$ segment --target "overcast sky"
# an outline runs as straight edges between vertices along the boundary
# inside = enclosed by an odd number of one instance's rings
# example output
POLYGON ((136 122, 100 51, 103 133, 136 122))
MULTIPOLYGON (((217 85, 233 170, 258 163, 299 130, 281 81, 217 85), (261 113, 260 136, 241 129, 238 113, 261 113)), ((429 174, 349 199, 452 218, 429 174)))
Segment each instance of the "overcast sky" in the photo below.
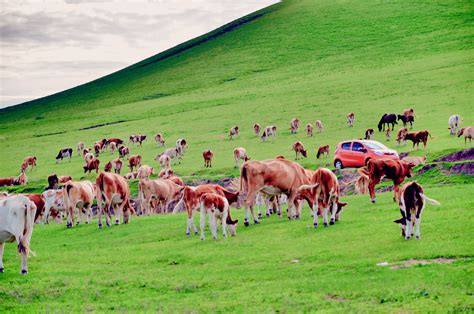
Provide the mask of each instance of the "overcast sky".
POLYGON ((48 95, 89 81, 118 70, 187 40, 196 37, 242 16, 277 2, 277 0, 28 0, 0 0, 0 108, 48 95))

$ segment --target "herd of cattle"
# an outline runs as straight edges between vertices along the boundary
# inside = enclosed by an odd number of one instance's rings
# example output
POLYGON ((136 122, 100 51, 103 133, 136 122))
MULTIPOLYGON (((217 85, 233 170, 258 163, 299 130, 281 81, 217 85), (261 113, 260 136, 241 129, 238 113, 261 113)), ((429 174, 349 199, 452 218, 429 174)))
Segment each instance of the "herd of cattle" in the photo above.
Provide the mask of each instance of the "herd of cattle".
MULTIPOLYGON (((74 182, 71 177, 53 174, 48 177, 48 186, 42 194, 28 194, 10 195, 4 192, 0 193, 0 272, 3 272, 3 251, 5 242, 16 242, 22 259, 21 273, 27 273, 27 259, 34 222, 48 224, 50 218, 60 223, 65 212, 68 228, 80 223, 83 216, 87 225, 92 219, 92 206, 95 200, 97 204, 98 227, 102 228, 102 215, 105 215, 106 226, 112 225, 110 221, 115 215, 115 224, 129 223, 131 214, 147 215, 157 212, 166 212, 168 205, 174 202, 176 210, 184 207, 187 213, 186 235, 199 234, 192 215, 197 209, 200 213, 200 223, 201 239, 204 239, 205 215, 209 214, 209 223, 213 238, 216 239, 218 222, 222 224, 223 237, 227 236, 227 229, 235 237, 238 220, 231 218, 230 206, 245 207, 244 225, 249 226, 249 214, 254 223, 258 224, 262 216, 260 207, 265 207, 265 213, 267 217, 274 213, 282 216, 281 205, 287 203, 287 219, 299 219, 305 201, 310 207, 314 228, 318 227, 318 218, 322 217, 325 226, 331 225, 340 219, 343 208, 347 203, 341 201, 340 184, 335 174, 330 169, 320 168, 314 171, 304 168, 299 164, 280 155, 268 160, 251 160, 242 146, 234 149, 235 167, 240 167, 240 187, 233 191, 214 184, 207 184, 187 187, 171 168, 171 161, 180 162, 188 147, 186 139, 178 139, 175 146, 157 155, 155 159, 159 164, 161 169, 156 180, 149 179, 155 168, 142 164, 142 156, 130 154, 130 150, 120 138, 105 138, 94 143, 93 149, 87 148, 82 141, 77 146, 77 154, 84 157, 84 173, 95 170, 98 174, 94 183, 86 180, 74 182), (99 173, 99 156, 108 149, 113 153, 118 150, 119 157, 105 164, 103 172, 99 173), (138 179, 138 199, 132 201, 128 184, 129 179, 138 179), (121 171, 126 156, 130 172, 122 176, 121 171), (256 216, 254 209, 257 205, 259 211, 256 216)), ((420 238, 420 219, 426 201, 432 204, 440 204, 436 201, 427 197, 418 183, 410 182, 400 186, 407 177, 411 177, 414 164, 405 160, 381 159, 369 160, 366 167, 358 169, 360 176, 355 182, 356 191, 369 194, 371 201, 375 203, 375 186, 384 178, 394 182, 394 201, 398 201, 402 217, 394 222, 401 224, 403 236, 408 240, 413 235, 420 238)), ((402 115, 384 114, 378 125, 379 131, 385 131, 388 139, 398 119, 404 123, 398 142, 408 139, 415 144, 422 142, 426 145, 427 134, 409 133, 406 128, 407 124, 413 125, 415 115, 413 109, 406 109, 402 115)), ((21 173, 17 178, 0 178, 0 186, 27 184, 26 172, 37 167, 37 157, 28 156, 21 165, 21 173)), ((472 139, 474 133, 474 127, 459 128, 460 119, 457 114, 449 118, 450 133, 472 139)), ((272 125, 262 129, 257 122, 254 126, 255 134, 264 141, 276 137, 277 127, 272 125)), ((60 150, 56 158, 57 163, 65 158, 72 160, 73 148, 65 148, 60 150)), ((146 135, 130 135, 128 146, 141 145, 146 139, 146 135)), ((307 153, 300 141, 293 145, 297 160, 300 155, 306 157, 307 153)), ((203 156, 205 167, 211 167, 214 153, 205 149, 203 156)), ((290 121, 291 134, 297 133, 301 121, 295 118, 290 121)), ((229 140, 239 135, 239 126, 233 126, 229 132, 229 140)), ((164 138, 159 132, 154 138, 159 148, 165 145, 164 138)), ((355 113, 348 113, 347 118, 348 127, 354 127, 355 113)), ((329 145, 319 147, 318 156, 329 153, 329 145)), ((313 136, 313 125, 309 123, 306 127, 307 136, 313 136)), ((323 123, 318 120, 315 125, 318 132, 323 132, 323 123)), ((366 138, 373 136, 373 130, 366 130, 366 138)))

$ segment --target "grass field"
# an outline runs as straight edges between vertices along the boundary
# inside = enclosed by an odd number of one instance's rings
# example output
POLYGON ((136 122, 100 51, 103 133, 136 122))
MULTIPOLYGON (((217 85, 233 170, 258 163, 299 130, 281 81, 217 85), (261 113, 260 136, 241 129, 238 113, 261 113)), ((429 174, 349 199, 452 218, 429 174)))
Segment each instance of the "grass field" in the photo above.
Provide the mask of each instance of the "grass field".
MULTIPOLYGON (((190 144, 182 163, 173 169, 187 180, 238 177, 238 170, 233 168, 232 149, 238 146, 244 146, 252 159, 267 159, 279 154, 292 158, 291 144, 300 139, 312 153, 301 164, 311 169, 331 165, 335 145, 341 140, 362 137, 366 128, 375 128, 382 113, 400 113, 404 108, 413 107, 416 113, 415 130, 428 129, 433 136, 426 149, 413 150, 410 145, 398 147, 392 139, 386 146, 415 155, 427 155, 429 162, 441 155, 466 148, 463 140, 449 135, 447 120, 455 112, 463 117, 462 126, 473 125, 473 44, 472 5, 471 1, 335 1, 289 0, 270 7, 214 32, 88 84, 42 99, 0 111, 0 177, 17 176, 23 156, 38 156, 38 168, 28 173, 30 184, 9 191, 41 191, 49 174, 72 175, 74 179, 95 180, 96 174, 84 175, 82 171, 83 160, 76 155, 71 162, 54 163, 58 150, 84 140, 88 147, 103 137, 128 138, 129 134, 144 133, 150 138, 142 148, 132 147, 131 153, 143 155, 144 163, 158 167, 153 157, 161 151, 151 139, 156 132, 163 133, 170 148, 178 137, 185 137, 190 144), (325 126, 324 132, 308 139, 302 130, 296 135, 291 135, 288 129, 292 117, 298 117, 303 124, 320 119, 325 126), (263 143, 253 133, 252 125, 256 122, 264 126, 272 124, 280 128, 276 140, 263 143), (213 169, 204 169, 201 152, 208 147, 214 151, 213 169), (331 145, 331 158, 318 161, 315 156, 316 148, 326 144, 331 145), (236 140, 227 140, 228 128, 240 125, 241 133, 236 140), (350 110, 356 113, 355 128, 347 128, 345 117, 350 110), (100 123, 125 122, 84 130, 80 130, 100 123)), ((440 207, 427 206, 423 219, 421 240, 405 242, 392 222, 400 214, 389 193, 380 194, 377 205, 370 204, 367 196, 350 196, 343 198, 350 204, 338 225, 313 231, 307 209, 302 220, 289 222, 272 217, 259 226, 243 227, 243 211, 233 213, 241 222, 237 238, 200 242, 197 237, 185 238, 185 218, 182 214, 133 219, 130 225, 98 230, 95 225, 66 230, 64 225, 35 226, 31 248, 39 255, 30 260, 30 276, 18 276, 19 262, 12 245, 6 247, 5 258, 6 273, 0 276, 0 311, 55 311, 118 310, 141 311, 286 311, 391 311, 470 311, 474 307, 473 286, 473 175, 449 175, 434 169, 415 179, 425 185, 427 194, 443 203, 440 207), (381 262, 401 262, 411 258, 432 259, 438 257, 455 258, 452 264, 434 264, 394 270, 376 265, 381 262)), ((106 153, 100 156, 101 166, 117 156, 106 153)), ((376 132, 376 139, 385 143, 383 134, 376 132)))

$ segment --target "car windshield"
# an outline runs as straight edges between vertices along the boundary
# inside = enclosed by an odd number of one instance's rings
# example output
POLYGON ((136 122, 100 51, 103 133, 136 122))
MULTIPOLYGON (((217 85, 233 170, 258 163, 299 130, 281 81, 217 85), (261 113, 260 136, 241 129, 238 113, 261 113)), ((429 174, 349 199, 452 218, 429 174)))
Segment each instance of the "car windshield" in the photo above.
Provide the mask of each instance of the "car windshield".
POLYGON ((379 143, 369 142, 365 142, 365 144, 368 148, 373 149, 389 149, 383 145, 379 143))

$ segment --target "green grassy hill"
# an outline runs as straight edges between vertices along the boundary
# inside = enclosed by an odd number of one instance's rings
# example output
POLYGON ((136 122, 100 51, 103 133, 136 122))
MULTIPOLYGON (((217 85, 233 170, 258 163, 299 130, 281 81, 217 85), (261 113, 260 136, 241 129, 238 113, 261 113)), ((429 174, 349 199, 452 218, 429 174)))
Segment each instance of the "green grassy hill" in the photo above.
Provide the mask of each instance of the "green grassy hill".
MULTIPOLYGON (((158 149, 151 139, 156 132, 163 133, 170 148, 180 136, 188 140, 189 148, 181 164, 172 168, 187 180, 238 176, 238 170, 233 168, 232 149, 238 146, 245 147, 252 159, 267 159, 279 154, 292 158, 291 144, 300 139, 312 153, 301 164, 311 169, 331 165, 335 145, 341 140, 362 137, 366 128, 375 128, 382 113, 400 113, 404 108, 413 107, 416 113, 415 130, 428 129, 433 136, 426 149, 413 150, 410 145, 397 147, 393 139, 386 146, 415 155, 427 155, 429 161, 443 154, 464 149, 464 140, 449 135, 447 121, 450 114, 461 114, 464 126, 474 125, 473 104, 473 45, 472 5, 471 1, 359 1, 355 2, 299 0, 288 0, 255 13, 198 38, 93 82, 47 97, 0 111, 0 177, 17 176, 23 156, 38 156, 38 169, 28 172, 29 185, 12 191, 41 191, 49 174, 72 175, 74 179, 95 180, 96 174, 84 175, 82 171, 83 159, 75 155, 72 162, 54 163, 59 148, 74 147, 81 140, 89 147, 102 137, 119 137, 127 139, 130 134, 143 133, 150 137, 143 147, 131 147, 132 154, 142 154, 145 163, 159 168, 153 157, 164 149, 158 149), (296 116, 304 124, 320 119, 324 125, 324 132, 308 139, 302 129, 296 136, 289 133, 289 121, 296 116), (263 126, 274 124, 280 129, 276 140, 263 143, 254 135, 252 126, 256 121, 263 126), (213 168, 204 169, 201 152, 209 147, 215 153, 213 168), (315 154, 318 146, 331 145, 331 159, 317 160, 315 154), (230 142, 227 137, 228 128, 240 125, 241 135, 230 142), (356 115, 355 128, 347 128, 345 117, 352 110, 356 115), (116 123, 96 128, 87 127, 107 123, 116 123)), ((399 236, 399 228, 391 222, 399 216, 397 205, 391 202, 391 195, 381 194, 376 205, 369 204, 368 196, 351 196, 343 198, 350 204, 340 223, 327 229, 312 230, 307 208, 303 220, 290 222, 272 217, 258 226, 240 227, 236 238, 201 242, 195 237, 185 238, 185 215, 134 218, 131 225, 98 230, 95 224, 68 230, 63 226, 35 226, 32 246, 39 256, 30 260, 30 274, 27 278, 18 276, 19 261, 11 244, 5 248, 5 272, 0 279, 0 310, 63 310, 230 311, 374 311, 385 312, 430 310, 442 312, 472 310, 474 302, 472 284, 473 231, 472 199, 468 196, 473 185, 473 175, 453 175, 434 169, 416 178, 425 185, 427 194, 443 203, 440 207, 427 206, 422 225, 422 240, 406 242, 399 236), (397 269, 375 266, 381 262, 402 262, 411 258, 431 260, 438 257, 453 258, 455 262, 397 269)), ((99 157, 102 165, 117 156, 106 152, 99 157)), ((376 140, 386 143, 384 134, 376 132, 376 140)), ((244 213, 238 210, 233 214, 242 221, 244 213)))

